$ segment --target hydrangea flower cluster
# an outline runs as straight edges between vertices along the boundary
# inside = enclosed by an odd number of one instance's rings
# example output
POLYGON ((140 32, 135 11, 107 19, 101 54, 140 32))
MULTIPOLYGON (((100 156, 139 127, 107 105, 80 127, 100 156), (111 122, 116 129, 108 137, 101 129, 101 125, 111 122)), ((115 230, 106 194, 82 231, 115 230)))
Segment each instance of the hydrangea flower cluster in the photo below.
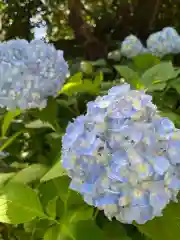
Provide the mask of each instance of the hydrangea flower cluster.
POLYGON ((0 43, 0 106, 9 109, 13 109, 17 107, 22 109, 35 108, 35 107, 42 108, 46 106, 48 96, 55 96, 62 86, 68 73, 68 66, 63 57, 63 52, 59 50, 57 51, 51 44, 47 44, 40 40, 32 40, 30 43, 25 40, 11 40, 6 42, 0 43))
POLYGON ((180 53, 180 37, 176 30, 171 27, 167 27, 162 29, 162 30, 152 34, 149 36, 146 42, 147 47, 144 47, 138 38, 132 35, 126 37, 121 46, 121 51, 122 55, 128 58, 131 58, 140 54, 147 52, 159 57, 162 57, 169 54, 176 54, 180 53), (134 41, 131 41, 133 37, 134 41))
POLYGON ((147 40, 147 47, 151 53, 160 57, 163 57, 164 55, 180 53, 180 37, 175 29, 168 27, 167 27, 163 29, 163 30, 150 35, 148 39, 147 40))
POLYGON ((81 115, 68 125, 66 132, 62 139, 62 165, 66 170, 71 179, 70 188, 79 192, 87 203, 101 209, 110 220, 114 217, 118 220, 124 223, 131 223, 135 221, 141 225, 157 216, 162 216, 162 211, 171 200, 177 202, 176 198, 180 188, 180 132, 169 119, 160 117, 156 107, 152 102, 152 98, 143 91, 131 90, 129 84, 122 84, 124 85, 112 87, 105 96, 99 97, 94 101, 88 103, 86 115, 81 115))
POLYGON ((143 45, 139 39, 135 36, 134 35, 131 35, 127 36, 124 40, 121 45, 121 53, 122 55, 127 57, 128 58, 132 58, 136 56, 147 52, 147 50, 143 45))

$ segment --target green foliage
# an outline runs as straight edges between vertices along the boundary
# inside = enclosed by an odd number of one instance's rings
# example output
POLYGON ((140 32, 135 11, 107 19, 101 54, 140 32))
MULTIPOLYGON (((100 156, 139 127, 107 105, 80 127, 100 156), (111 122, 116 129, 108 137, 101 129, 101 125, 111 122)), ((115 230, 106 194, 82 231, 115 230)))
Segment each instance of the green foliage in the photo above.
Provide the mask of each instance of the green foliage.
POLYGON ((61 94, 65 94, 69 96, 71 96, 74 94, 80 93, 83 92, 87 92, 91 94, 98 95, 98 94, 100 90, 100 85, 103 78, 101 71, 98 75, 96 75, 94 79, 83 79, 83 77, 82 73, 78 73, 74 76, 70 78, 68 82, 64 85, 60 92, 61 94))
POLYGON ((65 170, 61 167, 60 160, 59 158, 58 160, 52 167, 43 177, 42 179, 41 177, 41 182, 48 181, 57 177, 59 177, 65 175, 66 175, 65 170))
POLYGON ((112 70, 105 60, 101 60, 94 62, 89 62, 86 67, 94 68, 93 71, 86 71, 85 66, 83 71, 70 76, 59 94, 56 98, 49 98, 47 107, 42 110, 35 109, 22 112, 18 110, 11 112, 2 111, 0 120, 1 128, 0 149, 10 154, 1 158, 0 165, 0 206, 0 221, 5 227, 3 231, 3 236, 8 233, 9 239, 28 240, 89 240, 93 239, 114 240, 141 240, 178 239, 179 233, 179 203, 175 204, 170 203, 168 207, 164 210, 163 216, 155 219, 143 225, 139 225, 135 224, 130 226, 123 224, 113 219, 112 222, 107 219, 102 212, 92 207, 87 205, 79 194, 69 189, 70 180, 60 163, 61 155, 61 140, 68 122, 73 120, 73 118, 86 112, 86 106, 87 102, 95 99, 97 95, 104 95, 112 86, 122 84, 124 81, 129 83, 136 89, 144 89, 153 96, 153 101, 157 106, 162 116, 167 116, 174 122, 177 127, 180 127, 180 105, 179 68, 173 66, 170 61, 160 61, 158 58, 145 53, 144 55, 138 56, 127 62, 121 62, 121 58, 116 56, 116 62, 114 67, 115 75, 112 77, 113 81, 107 81, 106 73, 102 74, 104 68, 112 70))
POLYGON ((156 65, 146 71, 145 72, 142 76, 141 79, 142 83, 147 87, 151 86, 152 84, 161 83, 169 80, 172 79, 176 78, 179 73, 173 66, 171 62, 163 62, 161 63, 156 65))
POLYGON ((160 64, 160 59, 157 57, 150 54, 142 54, 144 55, 139 55, 133 58, 133 62, 136 68, 142 71, 144 71, 156 65, 156 64, 160 64))
POLYGON ((17 182, 21 183, 28 184, 37 180, 41 179, 48 170, 48 167, 42 164, 31 164, 31 165, 23 169, 16 173, 15 172, 13 176, 10 180, 10 182, 17 182))
MULTIPOLYGON (((47 107, 41 110, 37 109, 22 111, 18 109, 12 112, 0 108, 0 126, 1 130, 0 143, 0 151, 6 151, 9 155, 0 158, 0 239, 7 240, 93 240, 165 240, 178 239, 180 235, 179 219, 180 205, 170 203, 161 217, 155 219, 143 225, 136 225, 128 226, 115 220, 109 221, 102 212, 86 204, 78 193, 69 189, 70 181, 60 163, 61 155, 61 139, 64 134, 67 124, 80 114, 86 113, 86 102, 93 100, 99 95, 105 94, 113 86, 128 82, 134 89, 143 89, 152 95, 154 103, 156 104, 161 115, 170 118, 180 129, 180 68, 174 66, 173 61, 162 60, 149 54, 137 56, 130 60, 125 59, 120 55, 119 43, 133 27, 138 21, 126 21, 127 17, 124 13, 131 3, 131 11, 143 11, 145 5, 152 6, 156 6, 155 1, 147 1, 141 9, 142 1, 129 1, 128 7, 126 1, 119 1, 115 4, 111 1, 95 1, 85 0, 81 6, 77 0, 73 10, 67 1, 24 1, 9 1, 8 6, 4 1, 0 1, 0 7, 3 29, 0 29, 0 39, 11 39, 15 37, 25 38, 29 40, 33 38, 32 30, 33 24, 30 19, 39 12, 41 18, 40 22, 45 21, 47 26, 47 39, 54 43, 56 48, 65 49, 65 55, 69 58, 71 74, 56 98, 49 98, 47 107), (109 54, 100 50, 100 54, 97 59, 98 48, 88 42, 98 43, 111 51, 109 54), (90 29, 90 35, 88 31, 82 36, 79 29, 90 29), (75 24, 68 24, 69 18, 75 12, 73 19, 75 24), (83 26, 77 26, 77 18, 82 20, 83 26), (84 60, 84 54, 90 61, 84 60), (133 26, 129 26, 131 22, 133 26)), ((174 6, 173 0, 161 6, 157 17, 158 29, 166 19, 164 15, 177 14, 177 5, 174 9, 168 6, 174 6)), ((143 26, 141 27, 135 26, 141 38, 148 35, 150 30, 143 26)), ((134 18, 137 14, 127 14, 134 18)), ((180 28, 178 20, 176 24, 180 28)))
POLYGON ((114 240, 122 239, 123 240, 130 240, 132 239, 128 236, 126 231, 122 224, 116 221, 114 221, 106 223, 103 227, 103 229, 108 238, 114 240), (120 237, 121 235, 121 239, 120 237))
POLYGON ((4 223, 17 224, 23 223, 31 220, 37 217, 44 217, 44 215, 41 204, 37 195, 35 191, 34 191, 29 187, 22 184, 13 182, 8 184, 1 190, 0 197, 0 221, 4 223))
POLYGON ((133 87, 138 88, 139 86, 140 80, 139 82, 140 77, 138 73, 139 72, 136 72, 127 66, 117 65, 119 66, 115 66, 116 69, 125 80, 126 82, 130 83, 133 87))

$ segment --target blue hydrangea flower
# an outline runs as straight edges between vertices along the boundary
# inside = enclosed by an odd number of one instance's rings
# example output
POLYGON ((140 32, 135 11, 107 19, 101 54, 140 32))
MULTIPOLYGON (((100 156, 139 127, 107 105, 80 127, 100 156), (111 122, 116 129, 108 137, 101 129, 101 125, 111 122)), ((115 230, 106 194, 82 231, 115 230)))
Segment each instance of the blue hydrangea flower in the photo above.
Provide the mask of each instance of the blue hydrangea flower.
POLYGON ((128 84, 123 85, 114 87, 109 90, 107 95, 98 98, 94 101, 88 103, 86 115, 79 116, 71 123, 67 126, 66 133, 62 139, 62 165, 66 170, 71 179, 70 188, 79 192, 87 203, 101 209, 109 219, 115 218, 124 223, 131 223, 135 221, 141 225, 157 216, 161 216, 163 210, 170 201, 177 201, 176 197, 180 189, 180 132, 168 118, 163 118, 159 116, 156 106, 152 102, 152 97, 146 94, 143 91, 131 90, 128 84))
POLYGON ((13 109, 17 107, 22 109, 33 108, 37 107, 42 108, 46 106, 47 98, 49 96, 55 96, 62 86, 68 73, 68 66, 63 57, 63 52, 59 50, 57 51, 51 44, 47 44, 40 40, 34 40, 29 43, 25 40, 11 40, 6 42, 0 43, 0 107, 6 107, 9 109, 13 109))
POLYGON ((121 45, 121 54, 126 57, 129 58, 131 58, 136 56, 140 54, 142 54, 147 52, 147 49, 145 49, 141 42, 137 37, 133 35, 129 35, 129 36, 125 38, 121 45))
POLYGON ((161 31, 151 34, 147 40, 147 47, 151 53, 157 56, 162 57, 168 54, 172 54, 172 53, 176 54, 180 52, 180 37, 175 29, 170 27, 166 27, 161 31))

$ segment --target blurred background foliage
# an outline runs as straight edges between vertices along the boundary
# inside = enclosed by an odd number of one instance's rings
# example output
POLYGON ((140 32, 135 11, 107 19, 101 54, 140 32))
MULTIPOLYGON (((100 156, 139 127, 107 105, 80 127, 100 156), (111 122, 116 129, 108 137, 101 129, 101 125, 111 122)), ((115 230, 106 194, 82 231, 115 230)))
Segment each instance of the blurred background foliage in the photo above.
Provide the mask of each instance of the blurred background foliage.
POLYGON ((34 37, 33 30, 34 27, 43 26, 46 28, 46 39, 51 42, 59 49, 63 49, 68 59, 77 58, 81 58, 92 61, 102 58, 107 58, 109 52, 115 49, 119 44, 128 34, 132 33, 136 35, 144 42, 149 34, 161 29, 166 26, 173 26, 180 30, 179 14, 180 12, 180 1, 176 0, 88 0, 4 0, 0 0, 0 37, 1 41, 16 38, 23 38, 29 40, 34 37))

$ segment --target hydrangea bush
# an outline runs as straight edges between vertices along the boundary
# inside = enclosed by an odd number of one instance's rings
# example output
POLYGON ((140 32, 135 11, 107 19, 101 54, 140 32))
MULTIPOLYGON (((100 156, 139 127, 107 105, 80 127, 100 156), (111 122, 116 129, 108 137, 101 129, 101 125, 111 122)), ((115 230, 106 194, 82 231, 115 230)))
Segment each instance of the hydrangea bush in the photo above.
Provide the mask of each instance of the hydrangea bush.
POLYGON ((61 88, 64 83, 66 78, 68 74, 68 66, 63 57, 63 52, 55 49, 53 45, 47 44, 40 40, 32 40, 30 43, 25 40, 11 40, 6 42, 0 43, 0 90, 0 107, 6 107, 9 109, 22 108, 20 109, 37 108, 35 107, 41 108, 45 107, 47 102, 47 97, 52 96, 56 96, 58 92, 61 88))
POLYGON ((117 220, 126 223, 132 223, 134 219, 137 223, 142 224, 156 216, 162 216, 162 210, 171 200, 176 201, 177 194, 180 189, 180 172, 179 165, 180 161, 179 156, 180 152, 179 148, 180 144, 180 131, 174 127, 174 124, 166 118, 161 118, 157 112, 156 106, 151 102, 152 97, 140 91, 131 90, 128 84, 111 88, 106 96, 99 97, 93 102, 88 102, 87 114, 79 117, 67 127, 67 131, 62 141, 62 161, 63 167, 67 169, 69 176, 73 179, 69 187, 83 194, 85 202, 104 210, 106 216, 110 219, 115 216, 117 220))
POLYGON ((160 31, 151 34, 148 38, 146 42, 146 46, 144 46, 141 42, 136 36, 132 35, 126 37, 122 43, 121 47, 121 51, 122 55, 128 58, 131 58, 140 54, 146 53, 150 53, 156 56, 160 57, 164 57, 165 55, 172 54, 176 54, 180 53, 180 37, 176 30, 174 28, 170 27, 165 27, 160 31))
POLYGON ((165 28, 160 35, 156 33, 148 38, 148 43, 146 47, 134 36, 127 37, 121 53, 131 59, 122 58, 117 51, 109 55, 112 61, 107 64, 106 60, 99 60, 93 63, 81 64, 81 72, 73 70, 76 74, 69 76, 65 82, 69 67, 63 57, 63 52, 42 41, 11 40, 0 44, 0 82, 1 86, 0 99, 0 151, 1 155, 0 168, 0 239, 7 240, 93 240, 120 240, 166 240, 179 239, 180 233, 179 223, 180 206, 179 202, 180 174, 179 146, 180 142, 180 107, 179 68, 173 66, 172 62, 158 58, 166 54, 178 51, 178 37, 173 28, 165 28))

